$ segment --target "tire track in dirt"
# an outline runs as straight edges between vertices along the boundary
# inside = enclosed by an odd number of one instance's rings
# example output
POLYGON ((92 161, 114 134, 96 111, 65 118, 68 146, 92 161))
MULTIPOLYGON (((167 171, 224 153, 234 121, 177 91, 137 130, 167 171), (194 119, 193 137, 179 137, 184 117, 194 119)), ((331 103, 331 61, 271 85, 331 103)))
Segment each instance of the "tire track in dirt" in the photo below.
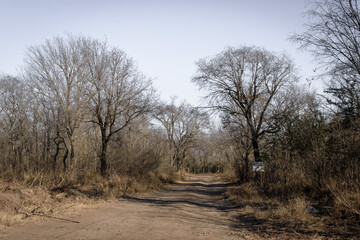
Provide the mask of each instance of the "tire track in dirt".
POLYGON ((172 185, 161 191, 141 197, 134 197, 99 208, 78 212, 65 217, 81 223, 74 223, 56 220, 49 220, 12 228, 0 234, 0 239, 22 239, 26 240, 37 239, 245 239, 244 236, 250 240, 250 234, 241 229, 236 229, 233 221, 237 209, 222 198, 226 185, 218 181, 214 175, 192 175, 186 180, 172 185))

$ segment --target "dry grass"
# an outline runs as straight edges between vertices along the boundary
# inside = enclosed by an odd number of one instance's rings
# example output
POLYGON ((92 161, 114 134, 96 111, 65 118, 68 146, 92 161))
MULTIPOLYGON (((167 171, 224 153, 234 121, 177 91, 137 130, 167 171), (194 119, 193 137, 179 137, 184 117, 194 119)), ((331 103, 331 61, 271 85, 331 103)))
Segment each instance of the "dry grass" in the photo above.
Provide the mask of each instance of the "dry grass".
POLYGON ((266 220, 269 226, 268 227, 271 231, 275 232, 279 232, 283 231, 289 235, 300 237, 301 236, 305 238, 319 238, 319 234, 320 235, 325 232, 323 220, 320 217, 310 213, 308 209, 310 203, 303 198, 297 198, 290 200, 287 204, 281 203, 276 201, 268 202, 272 207, 256 209, 255 213, 255 217, 264 221, 266 220))
POLYGON ((350 188, 345 185, 338 184, 337 182, 329 182, 326 186, 327 188, 331 193, 334 198, 334 205, 336 208, 336 210, 350 213, 351 214, 355 217, 360 217, 360 189, 356 188, 350 188))
POLYGON ((332 188, 332 193, 337 196, 331 209, 327 210, 333 214, 324 214, 322 210, 305 196, 305 194, 300 194, 296 197, 292 197, 283 202, 284 196, 278 197, 271 195, 264 194, 261 188, 252 183, 246 183, 242 184, 232 184, 227 188, 226 197, 231 201, 236 203, 239 207, 239 214, 236 221, 238 227, 245 228, 263 237, 270 239, 358 239, 360 231, 356 230, 356 215, 359 208, 360 195, 356 192, 352 192, 344 189, 339 193, 339 188, 332 188))
POLYGON ((5 227, 11 226, 18 222, 22 219, 21 214, 18 214, 19 209, 20 210, 22 206, 20 197, 19 193, 13 192, 15 193, 4 192, 5 189, 10 191, 10 189, 9 185, 4 186, 6 187, 1 186, 2 188, 0 194, 0 228, 5 227))
POLYGON ((334 231, 341 233, 344 235, 352 235, 357 233, 358 236, 360 236, 360 191, 358 187, 354 186, 349 186, 346 184, 341 184, 340 181, 330 181, 326 184, 326 188, 331 198, 331 205, 323 205, 323 211, 326 215, 326 219, 329 226, 331 226, 334 231))
POLYGON ((66 198, 64 194, 51 194, 51 192, 44 187, 32 187, 22 186, 18 184, 6 182, 7 183, 1 182, 0 185, 0 229, 18 224, 22 222, 31 221, 35 219, 40 219, 33 214, 52 216, 57 215, 61 215, 67 212, 83 208, 83 207, 92 205, 91 201, 81 201, 75 198, 66 198))
POLYGON ((10 227, 21 222, 24 218, 23 214, 9 214, 2 212, 0 212, 0 230, 4 228, 5 227, 10 227))
POLYGON ((34 174, 27 174, 22 176, 22 178, 12 178, 10 174, 5 180, 0 180, 0 229, 25 222, 43 219, 40 215, 53 216, 63 216, 67 213, 104 204, 109 201, 121 198, 127 195, 132 195, 157 190, 162 188, 164 184, 171 183, 175 180, 176 174, 169 172, 165 173, 150 173, 145 176, 139 177, 135 177, 112 175, 107 178, 104 178, 96 174, 91 174, 87 173, 75 175, 74 173, 60 174, 56 177, 50 175, 34 174))

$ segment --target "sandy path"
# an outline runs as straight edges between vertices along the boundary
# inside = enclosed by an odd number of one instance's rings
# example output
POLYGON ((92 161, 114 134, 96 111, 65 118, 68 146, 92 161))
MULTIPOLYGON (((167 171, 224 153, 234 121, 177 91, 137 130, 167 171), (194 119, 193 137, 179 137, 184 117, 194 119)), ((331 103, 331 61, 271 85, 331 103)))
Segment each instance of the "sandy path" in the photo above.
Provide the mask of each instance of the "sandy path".
POLYGON ((74 223, 50 219, 46 221, 29 224, 13 228, 0 234, 0 239, 114 239, 243 239, 244 232, 240 233, 239 229, 232 228, 233 223, 232 219, 236 213, 235 209, 222 198, 225 186, 212 175, 195 175, 189 177, 186 181, 180 182, 169 187, 162 191, 147 196, 143 198, 131 198, 125 201, 120 201, 104 207, 82 211, 65 217, 81 223, 74 223))

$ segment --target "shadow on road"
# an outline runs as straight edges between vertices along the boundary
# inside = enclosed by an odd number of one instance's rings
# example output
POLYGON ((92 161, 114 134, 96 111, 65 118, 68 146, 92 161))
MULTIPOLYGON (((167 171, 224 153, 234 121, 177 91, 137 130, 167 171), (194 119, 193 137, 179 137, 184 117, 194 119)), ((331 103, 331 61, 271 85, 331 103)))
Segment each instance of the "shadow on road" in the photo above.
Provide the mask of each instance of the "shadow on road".
POLYGON ((163 206, 168 206, 172 204, 178 204, 176 203, 183 204, 187 204, 196 206, 200 207, 209 208, 215 209, 223 211, 228 211, 233 210, 239 208, 235 206, 220 206, 216 204, 212 204, 200 203, 195 201, 181 200, 166 200, 147 198, 140 198, 132 197, 128 197, 127 198, 129 201, 133 201, 145 203, 156 204, 163 206))
POLYGON ((168 206, 176 204, 186 204, 194 206, 224 211, 228 211, 233 210, 238 208, 238 207, 226 201, 223 194, 225 193, 228 184, 218 184, 206 183, 194 180, 183 181, 185 182, 176 183, 160 192, 152 196, 142 198, 136 197, 127 197, 127 201, 133 201, 152 204, 155 204, 163 206, 168 206))
MULTIPOLYGON (((234 184, 214 183, 211 180, 207 181, 202 178, 198 182, 196 177, 189 180, 174 184, 160 192, 148 197, 127 197, 129 201, 152 204, 163 207, 174 207, 190 213, 197 212, 197 217, 189 215, 183 215, 178 217, 191 219, 195 221, 208 221, 220 225, 225 225, 234 230, 241 230, 245 229, 250 232, 255 233, 265 238, 273 237, 293 239, 304 238, 311 238, 319 235, 331 239, 334 235, 340 239, 354 238, 354 234, 342 235, 336 235, 331 230, 325 231, 318 229, 309 229, 302 225, 296 222, 292 222, 285 219, 265 219, 257 217, 255 213, 244 212, 246 205, 237 205, 226 200, 225 197, 226 187, 234 184), (231 218, 223 219, 213 219, 208 215, 204 214, 200 217, 201 213, 205 213, 208 210, 222 211, 225 214, 234 210, 240 210, 231 213, 231 218), (179 204, 185 204, 191 207, 196 207, 196 209, 190 208, 185 209, 183 205, 179 204)), ((258 211, 265 211, 270 209, 280 207, 271 203, 265 204, 252 203, 250 206, 258 211)))

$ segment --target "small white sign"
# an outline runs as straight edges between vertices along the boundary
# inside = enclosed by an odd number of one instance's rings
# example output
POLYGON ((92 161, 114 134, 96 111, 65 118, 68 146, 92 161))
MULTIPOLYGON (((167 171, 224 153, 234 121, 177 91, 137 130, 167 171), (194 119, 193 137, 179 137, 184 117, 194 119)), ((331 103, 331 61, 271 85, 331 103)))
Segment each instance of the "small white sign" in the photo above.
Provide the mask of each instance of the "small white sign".
POLYGON ((252 162, 252 171, 255 172, 264 172, 264 163, 262 162, 252 162))

